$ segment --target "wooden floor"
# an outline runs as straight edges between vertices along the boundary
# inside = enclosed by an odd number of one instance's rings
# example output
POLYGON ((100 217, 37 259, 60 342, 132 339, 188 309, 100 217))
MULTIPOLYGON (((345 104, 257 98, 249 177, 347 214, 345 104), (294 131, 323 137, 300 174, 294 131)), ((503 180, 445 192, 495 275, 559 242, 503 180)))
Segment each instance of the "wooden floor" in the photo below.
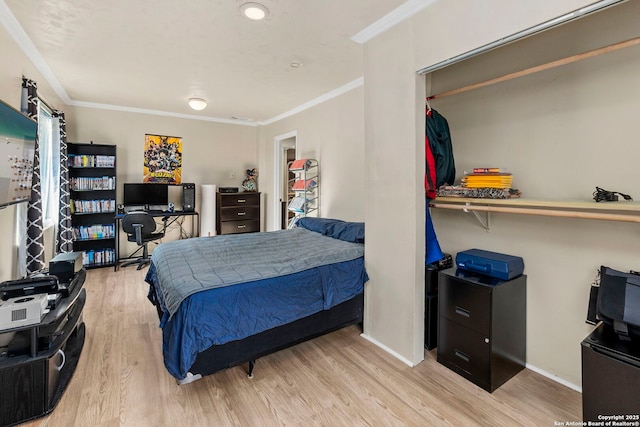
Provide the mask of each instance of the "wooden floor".
POLYGON ((180 387, 164 368, 161 353, 161 333, 154 307, 146 299, 147 286, 143 280, 146 270, 137 271, 131 267, 114 272, 110 269, 90 270, 86 281, 87 301, 84 312, 87 337, 77 370, 63 397, 50 415, 24 424, 28 426, 237 426, 475 426, 553 426, 555 421, 581 421, 581 394, 526 369, 493 393, 487 393, 436 362, 434 352, 427 352, 423 362, 412 369, 361 337, 359 327, 352 326, 260 359, 256 363, 254 379, 247 379, 245 365, 229 369, 180 387))

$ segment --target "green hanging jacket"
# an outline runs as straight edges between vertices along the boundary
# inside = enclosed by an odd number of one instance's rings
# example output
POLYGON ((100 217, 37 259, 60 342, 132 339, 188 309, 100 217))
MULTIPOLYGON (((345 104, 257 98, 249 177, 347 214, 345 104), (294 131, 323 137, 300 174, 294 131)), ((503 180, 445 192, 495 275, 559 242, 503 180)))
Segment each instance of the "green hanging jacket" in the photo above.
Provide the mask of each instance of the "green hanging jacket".
POLYGON ((455 180, 455 166, 451 138, 447 120, 434 109, 432 109, 427 113, 426 120, 426 133, 435 163, 436 173, 436 189, 445 184, 453 185, 455 180))

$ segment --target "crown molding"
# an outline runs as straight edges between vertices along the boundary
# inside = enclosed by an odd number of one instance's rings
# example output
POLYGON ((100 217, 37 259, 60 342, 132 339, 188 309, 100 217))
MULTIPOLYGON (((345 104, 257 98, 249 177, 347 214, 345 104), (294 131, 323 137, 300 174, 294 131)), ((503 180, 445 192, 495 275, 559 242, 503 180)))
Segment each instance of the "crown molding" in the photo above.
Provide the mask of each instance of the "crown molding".
POLYGON ((409 0, 389 13, 351 37, 351 40, 359 44, 363 44, 388 30, 403 21, 411 17, 426 8, 437 2, 439 0, 409 0))
POLYGON ((69 105, 78 107, 99 109, 142 114, 179 118, 203 121, 229 124, 245 126, 258 126, 259 122, 252 122, 218 118, 205 116, 186 114, 133 107, 128 107, 116 105, 78 101, 70 101, 69 105))
POLYGON ((258 123, 262 125, 267 125, 291 116, 318 105, 331 99, 364 85, 364 77, 360 77, 344 85, 325 94, 286 112, 267 120, 258 123))
POLYGON ((0 0, 0 22, 5 29, 18 45, 40 73, 44 76, 45 79, 65 104, 69 104, 71 99, 55 76, 52 71, 42 57, 37 49, 11 11, 4 0, 0 0))

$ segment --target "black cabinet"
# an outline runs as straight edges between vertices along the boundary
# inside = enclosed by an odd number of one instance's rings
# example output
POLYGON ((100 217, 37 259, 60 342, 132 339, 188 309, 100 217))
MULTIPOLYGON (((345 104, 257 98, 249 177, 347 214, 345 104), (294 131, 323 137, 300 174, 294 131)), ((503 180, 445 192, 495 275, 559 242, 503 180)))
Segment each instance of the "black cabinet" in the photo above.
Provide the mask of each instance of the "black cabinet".
POLYGON ((13 339, 9 344, 8 349, 0 358, 0 426, 7 426, 16 424, 45 415, 53 410, 67 387, 76 368, 85 340, 85 327, 81 316, 85 304, 86 294, 83 285, 86 272, 82 270, 74 280, 78 281, 68 297, 61 299, 56 308, 47 313, 39 324, 10 329, 1 332, 15 332, 13 339))
POLYGON ((604 416, 619 416, 608 420, 636 423, 640 421, 640 399, 638 395, 640 380, 640 342, 621 341, 609 326, 601 324, 586 338, 581 342, 582 370, 582 387, 583 421, 602 422, 604 416))
POLYGON ((424 346, 426 350, 431 350, 437 347, 438 319, 438 272, 445 269, 450 268, 453 264, 453 260, 450 254, 445 253, 443 259, 435 263, 425 264, 425 331, 424 346))
POLYGON ((491 393, 513 376, 523 369, 526 361, 526 276, 522 275, 509 281, 502 281, 453 268, 441 271, 439 275, 438 303, 439 309, 437 361, 441 363, 491 393))
POLYGON ((261 209, 260 196, 260 192, 225 193, 217 192, 216 231, 218 235, 246 233, 260 231, 260 213, 261 209))
POLYGON ((116 197, 116 145, 68 143, 68 157, 70 200, 73 232, 73 251, 83 253, 83 265, 87 268, 110 266, 115 265, 115 235, 117 231, 115 227, 116 197))

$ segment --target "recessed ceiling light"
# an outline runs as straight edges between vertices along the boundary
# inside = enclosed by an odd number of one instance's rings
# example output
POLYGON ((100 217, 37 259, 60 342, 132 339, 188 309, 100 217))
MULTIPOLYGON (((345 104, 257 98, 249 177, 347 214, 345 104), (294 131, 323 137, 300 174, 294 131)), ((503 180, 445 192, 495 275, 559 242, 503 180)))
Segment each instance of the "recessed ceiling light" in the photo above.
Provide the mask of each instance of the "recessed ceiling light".
POLYGON ((251 2, 241 4, 240 9, 245 16, 250 19, 255 20, 261 20, 265 18, 268 13, 268 9, 263 5, 259 3, 251 2))
POLYGON ((299 59, 295 58, 291 60, 290 65, 291 68, 300 68, 302 65, 302 61, 299 59))
POLYGON ((205 99, 201 98, 189 98, 188 103, 191 108, 195 110, 202 110, 207 107, 207 102, 205 99))

